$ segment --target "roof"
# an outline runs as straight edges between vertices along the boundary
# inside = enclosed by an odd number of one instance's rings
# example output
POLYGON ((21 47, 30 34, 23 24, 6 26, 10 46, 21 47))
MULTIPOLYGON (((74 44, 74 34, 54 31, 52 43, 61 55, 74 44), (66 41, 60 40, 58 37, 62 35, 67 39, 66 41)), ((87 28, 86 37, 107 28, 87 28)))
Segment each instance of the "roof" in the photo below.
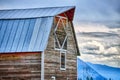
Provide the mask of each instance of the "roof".
POLYGON ((68 6, 66 7, 57 7, 41 8, 23 9, 16 9, 4 10, 0 10, 0 53, 17 52, 29 52, 40 51, 44 51, 46 48, 49 36, 53 22, 53 20, 54 16, 55 16, 62 13, 66 13, 66 14, 71 20, 72 21, 74 13, 74 6, 68 6))
POLYGON ((54 16, 64 12, 66 11, 74 8, 74 6, 67 6, 63 7, 51 7, 41 8, 37 8, 23 9, 14 9, 4 10, 0 10, 0 19, 9 19, 24 18, 28 18, 43 17, 54 16))
POLYGON ((52 26, 53 18, 54 17, 43 17, 45 18, 25 19, 21 19, 5 20, 0 20, 0 53, 9 52, 27 52, 40 51, 44 51, 44 50, 46 47, 50 31, 52 26))

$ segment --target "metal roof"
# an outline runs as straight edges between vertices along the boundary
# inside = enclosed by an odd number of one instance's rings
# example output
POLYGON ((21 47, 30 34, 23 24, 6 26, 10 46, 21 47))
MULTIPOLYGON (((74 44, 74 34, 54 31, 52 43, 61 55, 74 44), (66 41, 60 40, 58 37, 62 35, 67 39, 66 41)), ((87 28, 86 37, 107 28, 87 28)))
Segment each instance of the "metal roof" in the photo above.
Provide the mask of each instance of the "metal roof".
POLYGON ((44 50, 46 47, 48 41, 49 33, 50 33, 53 21, 53 17, 42 17, 40 18, 23 19, 7 19, 9 20, 0 19, 0 53, 9 52, 27 52, 40 51, 44 51, 44 50))
POLYGON ((23 18, 30 18, 39 17, 54 16, 64 12, 73 8, 75 7, 73 6, 67 6, 63 7, 52 7, 42 8, 38 8, 24 9, 18 9, 4 10, 0 10, 0 19, 8 19, 23 18))
MULTIPOLYGON (((67 11, 69 13, 73 13, 69 10, 71 10, 75 7, 73 6, 69 6, 67 7, 57 7, 41 8, 23 9, 16 9, 4 10, 0 10, 0 53, 18 52, 29 52, 40 51, 44 51, 47 45, 48 40, 52 25, 54 17, 55 16, 62 13, 67 11)), ((69 16, 71 16, 70 14, 69 16)))

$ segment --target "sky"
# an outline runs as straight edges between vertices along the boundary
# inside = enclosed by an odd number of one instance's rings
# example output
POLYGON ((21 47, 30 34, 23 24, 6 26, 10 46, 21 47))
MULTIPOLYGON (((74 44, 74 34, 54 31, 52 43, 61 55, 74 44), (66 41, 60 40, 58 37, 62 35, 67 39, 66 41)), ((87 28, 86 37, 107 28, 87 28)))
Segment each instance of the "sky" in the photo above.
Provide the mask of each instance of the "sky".
POLYGON ((55 6, 68 6, 75 5, 76 7, 74 19, 74 25, 79 47, 81 54, 80 58, 85 61, 86 61, 99 64, 103 64, 112 66, 116 67, 120 67, 120 0, 0 0, 0 9, 13 9, 30 8, 34 8, 50 6, 50 7, 55 6))
POLYGON ((86 61, 98 64, 103 64, 115 67, 120 67, 120 8, 119 3, 120 5, 120 0, 79 0, 76 5, 77 5, 77 9, 76 13, 77 17, 76 15, 74 22, 75 20, 75 28, 77 37, 80 50, 81 54, 80 58, 85 61, 86 61))

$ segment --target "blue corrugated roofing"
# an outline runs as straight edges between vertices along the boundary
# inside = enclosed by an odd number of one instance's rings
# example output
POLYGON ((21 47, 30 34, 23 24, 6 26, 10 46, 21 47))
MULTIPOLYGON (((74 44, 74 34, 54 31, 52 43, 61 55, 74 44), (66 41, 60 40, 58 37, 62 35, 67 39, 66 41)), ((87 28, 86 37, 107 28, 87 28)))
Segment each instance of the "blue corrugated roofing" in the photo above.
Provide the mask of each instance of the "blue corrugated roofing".
POLYGON ((54 16, 64 12, 73 8, 75 7, 50 7, 48 8, 43 8, 25 9, 18 9, 4 10, 0 10, 0 53, 15 52, 27 52, 40 51, 44 51, 47 45, 48 40, 52 25, 54 16))
POLYGON ((8 20, 0 19, 0 53, 9 52, 25 52, 40 51, 44 51, 45 47, 46 47, 50 31, 52 26, 53 18, 54 17, 45 17, 43 18, 39 18, 23 19, 10 19, 8 20))
POLYGON ((0 19, 6 19, 21 18, 28 18, 39 17, 54 16, 64 12, 73 8, 75 7, 73 6, 68 6, 66 7, 55 7, 41 8, 26 9, 18 9, 4 10, 0 10, 0 19))

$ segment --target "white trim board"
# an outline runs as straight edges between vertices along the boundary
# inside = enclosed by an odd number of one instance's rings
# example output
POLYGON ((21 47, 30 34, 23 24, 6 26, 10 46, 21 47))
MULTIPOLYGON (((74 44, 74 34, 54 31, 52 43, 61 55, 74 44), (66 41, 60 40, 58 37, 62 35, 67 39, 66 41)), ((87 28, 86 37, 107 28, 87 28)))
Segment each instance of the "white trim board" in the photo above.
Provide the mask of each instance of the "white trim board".
POLYGON ((41 61, 41 80, 44 80, 44 52, 42 52, 41 61))

